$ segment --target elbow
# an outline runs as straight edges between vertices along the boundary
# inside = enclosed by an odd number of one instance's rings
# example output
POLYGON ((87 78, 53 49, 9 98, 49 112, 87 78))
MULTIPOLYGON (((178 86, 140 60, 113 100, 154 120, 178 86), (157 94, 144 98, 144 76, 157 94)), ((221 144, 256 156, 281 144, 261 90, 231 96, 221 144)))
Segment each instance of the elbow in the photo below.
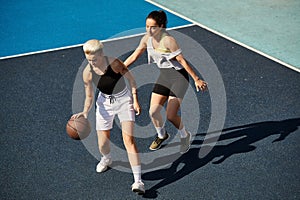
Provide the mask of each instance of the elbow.
POLYGON ((87 100, 91 102, 93 101, 93 96, 90 95, 86 97, 87 100))
POLYGON ((183 66, 186 66, 187 64, 186 60, 182 57, 176 57, 176 60, 179 61, 177 62, 183 66))

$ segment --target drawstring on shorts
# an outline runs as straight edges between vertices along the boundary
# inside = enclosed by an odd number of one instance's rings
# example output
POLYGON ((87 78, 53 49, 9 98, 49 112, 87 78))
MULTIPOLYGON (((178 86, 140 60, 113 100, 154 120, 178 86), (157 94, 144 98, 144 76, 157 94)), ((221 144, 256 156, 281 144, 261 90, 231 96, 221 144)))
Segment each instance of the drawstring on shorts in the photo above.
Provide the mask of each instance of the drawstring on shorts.
POLYGON ((105 98, 106 98, 110 100, 110 104, 113 104, 117 99, 117 98, 121 97, 127 93, 128 89, 126 87, 124 90, 116 94, 110 95, 109 95, 102 93, 100 94, 105 98))
POLYGON ((110 94, 108 98, 110 99, 110 104, 112 104, 117 100, 115 96, 111 95, 110 94))

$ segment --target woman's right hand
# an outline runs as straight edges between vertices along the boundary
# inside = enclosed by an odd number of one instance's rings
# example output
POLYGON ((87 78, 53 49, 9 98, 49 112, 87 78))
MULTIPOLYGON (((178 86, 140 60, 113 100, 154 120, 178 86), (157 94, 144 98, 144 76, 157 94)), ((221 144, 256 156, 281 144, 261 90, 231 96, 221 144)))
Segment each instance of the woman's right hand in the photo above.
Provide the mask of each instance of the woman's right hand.
POLYGON ((88 113, 82 112, 74 114, 73 114, 71 118, 73 119, 77 119, 83 116, 85 118, 89 117, 88 116, 88 113))

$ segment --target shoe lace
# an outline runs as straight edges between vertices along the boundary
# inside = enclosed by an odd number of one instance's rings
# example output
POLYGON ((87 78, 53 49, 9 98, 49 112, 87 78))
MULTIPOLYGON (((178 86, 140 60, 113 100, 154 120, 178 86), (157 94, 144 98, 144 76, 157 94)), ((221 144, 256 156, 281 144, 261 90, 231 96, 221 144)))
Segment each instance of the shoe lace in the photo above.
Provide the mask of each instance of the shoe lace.
POLYGON ((155 143, 159 143, 162 139, 158 137, 156 137, 155 142, 155 143))

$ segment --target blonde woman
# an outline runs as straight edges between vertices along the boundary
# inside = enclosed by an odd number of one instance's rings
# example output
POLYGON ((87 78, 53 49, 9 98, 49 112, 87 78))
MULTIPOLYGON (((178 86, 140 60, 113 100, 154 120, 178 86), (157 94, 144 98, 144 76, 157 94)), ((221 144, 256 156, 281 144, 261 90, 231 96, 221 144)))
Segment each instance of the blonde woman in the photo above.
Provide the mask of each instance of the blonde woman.
POLYGON ((135 110, 137 115, 140 114, 141 110, 138 100, 136 83, 134 78, 123 63, 119 59, 105 56, 103 52, 103 44, 98 40, 94 39, 86 42, 83 46, 83 50, 88 63, 83 72, 83 79, 85 90, 85 97, 84 108, 82 112, 73 115, 72 117, 76 118, 82 116, 87 117, 92 105, 94 97, 93 84, 100 90, 96 102, 96 128, 97 132, 99 149, 102 157, 96 168, 97 173, 103 172, 112 164, 112 160, 110 152, 110 131, 113 126, 113 121, 116 114, 120 120, 122 128, 122 135, 125 147, 127 151, 128 157, 134 177, 134 182, 132 185, 132 191, 141 194, 145 193, 144 185, 141 179, 141 165, 137 147, 136 146, 133 134, 135 117, 135 110), (131 87, 131 92, 127 87, 125 83, 124 77, 127 79, 131 87))

